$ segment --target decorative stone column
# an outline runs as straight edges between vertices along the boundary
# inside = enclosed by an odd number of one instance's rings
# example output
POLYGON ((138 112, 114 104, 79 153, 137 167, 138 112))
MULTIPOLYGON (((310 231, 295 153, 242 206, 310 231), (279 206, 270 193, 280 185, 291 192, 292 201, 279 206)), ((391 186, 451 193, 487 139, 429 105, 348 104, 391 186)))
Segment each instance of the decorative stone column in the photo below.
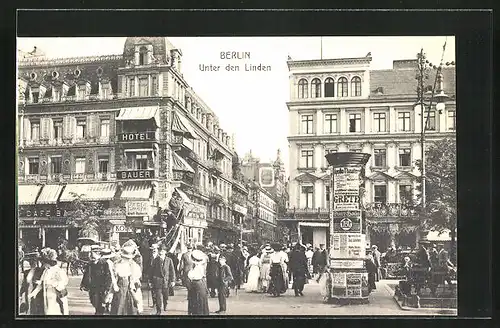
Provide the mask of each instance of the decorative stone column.
POLYGON ((329 254, 332 279, 332 286, 329 301, 339 302, 344 301, 359 301, 368 302, 368 274, 365 267, 365 236, 363 232, 363 220, 360 195, 360 186, 362 182, 362 172, 371 155, 359 152, 338 152, 326 155, 328 162, 332 167, 332 185, 330 207, 330 247, 329 254))

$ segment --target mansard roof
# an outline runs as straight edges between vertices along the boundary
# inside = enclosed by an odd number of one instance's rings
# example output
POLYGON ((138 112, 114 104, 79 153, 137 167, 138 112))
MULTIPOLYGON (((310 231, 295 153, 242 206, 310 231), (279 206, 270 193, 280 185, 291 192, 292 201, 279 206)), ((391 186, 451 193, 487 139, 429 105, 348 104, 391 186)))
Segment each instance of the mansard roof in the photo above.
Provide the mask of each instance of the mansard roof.
POLYGON ((123 57, 128 58, 132 57, 135 51, 135 47, 138 45, 149 45, 149 44, 153 46, 153 55, 159 62, 163 63, 167 63, 168 52, 167 41, 165 37, 128 37, 125 42, 124 46, 123 57))

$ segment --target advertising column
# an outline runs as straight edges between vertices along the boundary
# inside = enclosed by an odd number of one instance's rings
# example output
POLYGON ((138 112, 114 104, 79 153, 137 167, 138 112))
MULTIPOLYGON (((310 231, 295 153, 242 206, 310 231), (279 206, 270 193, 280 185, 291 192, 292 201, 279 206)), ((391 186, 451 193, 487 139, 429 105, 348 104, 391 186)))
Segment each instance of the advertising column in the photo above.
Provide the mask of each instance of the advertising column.
POLYGON ((332 153, 325 156, 332 167, 332 194, 330 208, 330 248, 329 252, 332 283, 330 299, 334 301, 349 300, 368 301, 368 275, 364 265, 365 253, 365 242, 363 233, 362 210, 360 204, 360 193, 361 173, 369 158, 370 154, 346 152, 342 153, 332 153))

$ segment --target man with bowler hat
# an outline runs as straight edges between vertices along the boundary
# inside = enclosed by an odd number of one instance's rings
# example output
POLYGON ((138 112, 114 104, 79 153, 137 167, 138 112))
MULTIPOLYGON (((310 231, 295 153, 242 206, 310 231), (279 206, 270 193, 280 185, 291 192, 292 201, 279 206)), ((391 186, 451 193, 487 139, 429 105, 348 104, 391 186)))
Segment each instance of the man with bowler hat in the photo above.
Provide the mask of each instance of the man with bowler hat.
POLYGON ((175 272, 173 263, 171 259, 167 255, 167 249, 163 244, 159 252, 159 256, 155 259, 153 261, 150 280, 152 283, 152 287, 155 291, 154 293, 156 309, 156 315, 161 315, 161 307, 163 304, 163 310, 166 311, 167 309, 167 303, 169 295, 169 287, 175 285, 175 272))

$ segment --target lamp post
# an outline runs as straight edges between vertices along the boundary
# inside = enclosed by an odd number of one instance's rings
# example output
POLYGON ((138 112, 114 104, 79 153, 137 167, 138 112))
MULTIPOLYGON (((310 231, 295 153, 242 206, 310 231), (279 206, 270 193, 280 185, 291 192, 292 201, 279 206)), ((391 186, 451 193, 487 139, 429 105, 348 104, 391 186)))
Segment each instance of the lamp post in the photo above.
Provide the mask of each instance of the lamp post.
MULTIPOLYGON (((420 105, 421 115, 421 137, 420 141, 421 147, 421 204, 422 208, 426 208, 426 179, 425 156, 425 132, 428 124, 430 112, 434 101, 436 102, 436 110, 437 108, 440 114, 442 109, 438 109, 438 105, 442 105, 450 97, 445 94, 443 85, 444 85, 442 70, 444 65, 443 60, 446 43, 445 41, 439 66, 432 65, 426 57, 422 47, 421 51, 417 55, 417 64, 418 68, 416 77, 418 81, 417 94, 418 99, 417 104, 420 105), (428 104, 425 103, 425 94, 427 93, 424 89, 424 82, 429 76, 429 72, 430 68, 436 69, 436 73, 432 89, 430 91, 430 95, 428 104)), ((447 62, 446 66, 454 65, 454 62, 447 62)))

